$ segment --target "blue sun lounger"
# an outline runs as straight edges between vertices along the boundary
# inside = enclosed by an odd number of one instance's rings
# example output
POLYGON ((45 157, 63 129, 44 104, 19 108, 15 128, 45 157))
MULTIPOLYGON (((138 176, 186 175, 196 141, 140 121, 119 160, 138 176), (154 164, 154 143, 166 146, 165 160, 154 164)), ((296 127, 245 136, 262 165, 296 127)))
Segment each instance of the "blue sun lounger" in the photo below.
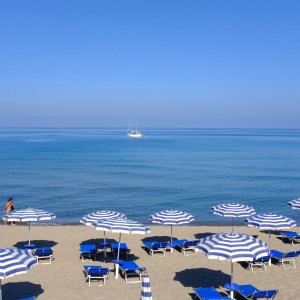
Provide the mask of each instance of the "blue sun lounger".
POLYGON ((41 248, 35 248, 33 251, 33 255, 37 258, 37 262, 38 264, 40 260, 45 260, 47 261, 41 264, 51 264, 51 263, 53 259, 53 249, 49 247, 43 247, 41 248))
POLYGON ((190 255, 194 255, 197 254, 196 250, 196 246, 199 242, 199 240, 191 240, 183 239, 181 240, 177 240, 173 241, 173 243, 175 246, 175 247, 179 248, 181 253, 182 253, 186 256, 190 255))
POLYGON ((198 299, 203 300, 230 300, 230 298, 226 296, 221 295, 215 288, 211 287, 204 288, 198 287, 200 288, 193 288, 195 292, 198 299))
POLYGON ((300 242, 300 235, 298 233, 290 231, 287 232, 281 232, 281 235, 290 242, 291 242, 293 246, 295 244, 293 243, 300 242))
POLYGON ((270 250, 269 254, 271 257, 272 261, 276 262, 277 263, 281 263, 283 268, 286 269, 286 265, 287 267, 288 268, 296 268, 296 263, 295 258, 299 256, 300 254, 300 250, 293 251, 287 252, 282 252, 275 250, 270 250))
POLYGON ((95 259, 98 252, 96 247, 95 244, 80 244, 80 258, 81 258, 83 262, 85 257, 91 259, 93 257, 95 259))
POLYGON ((270 261, 271 257, 269 256, 265 256, 257 259, 255 258, 254 257, 253 261, 249 261, 248 264, 249 264, 249 268, 253 273, 255 267, 258 268, 262 268, 263 271, 266 271, 266 265, 268 265, 270 261))
POLYGON ((271 290, 260 290, 250 284, 244 285, 240 285, 236 284, 236 287, 235 292, 240 296, 245 299, 249 300, 262 299, 266 299, 270 300, 274 299, 278 292, 278 290, 277 289, 271 290))
MULTIPOLYGON (((89 287, 90 285, 91 280, 103 280, 103 285, 105 285, 107 278, 108 280, 109 269, 107 268, 103 268, 100 266, 83 266, 86 279, 89 283, 89 287)), ((101 283, 100 286, 102 286, 101 283)))
POLYGON ((154 253, 160 253, 164 256, 165 256, 169 242, 165 242, 149 241, 145 241, 147 242, 143 242, 144 246, 144 248, 148 250, 149 254, 153 256, 154 258, 154 253))
POLYGON ((142 274, 146 269, 145 267, 140 267, 134 262, 136 261, 124 261, 120 263, 120 271, 124 277, 126 282, 126 283, 130 283, 141 282, 141 278, 142 274), (138 277, 138 280, 133 281, 129 281, 128 278, 130 277, 138 277))
MULTIPOLYGON (((126 243, 120 243, 120 255, 125 255, 127 259, 128 259, 130 251, 130 250, 127 245, 126 243)), ((111 246, 111 250, 115 258, 117 255, 119 245, 119 243, 112 243, 111 246)))

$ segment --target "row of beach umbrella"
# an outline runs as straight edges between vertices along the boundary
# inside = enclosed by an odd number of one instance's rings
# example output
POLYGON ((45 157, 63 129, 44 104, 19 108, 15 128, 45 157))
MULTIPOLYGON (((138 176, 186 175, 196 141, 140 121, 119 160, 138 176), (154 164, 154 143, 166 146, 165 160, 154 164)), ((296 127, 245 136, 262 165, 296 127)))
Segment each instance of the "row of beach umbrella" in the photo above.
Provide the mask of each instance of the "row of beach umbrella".
MULTIPOLYGON (((229 260, 231 263, 231 284, 233 284, 233 262, 238 261, 250 261, 267 255, 268 251, 265 243, 248 235, 237 233, 233 233, 233 218, 244 217, 249 217, 246 221, 248 225, 258 227, 261 229, 269 229, 269 239, 271 229, 287 229, 296 226, 296 222, 289 218, 274 214, 268 214, 256 215, 255 211, 252 207, 240 204, 230 203, 217 205, 212 208, 214 214, 232 218, 232 229, 231 233, 215 234, 199 240, 197 248, 207 254, 208 258, 214 258, 224 260, 229 260)), ((121 237, 121 233, 132 234, 145 234, 150 232, 150 229, 137 222, 127 219, 124 214, 112 211, 102 210, 85 215, 79 222, 93 227, 104 232, 104 245, 106 244, 105 237, 105 232, 112 232, 119 233, 119 245, 117 259, 119 261, 119 256, 121 237)), ((36 264, 36 260, 32 255, 30 251, 10 248, 4 248, 0 250, 0 280, 9 277, 22 273, 26 273, 29 268, 36 264)), ((30 236, 30 226, 31 222, 50 220, 55 218, 54 214, 38 209, 30 209, 18 210, 3 218, 8 221, 23 222, 28 222, 28 249, 31 245, 30 236)), ((194 217, 188 213, 176 210, 166 210, 157 213, 150 216, 150 220, 154 223, 171 226, 171 244, 173 237, 173 226, 186 224, 193 221, 194 217)), ((151 300, 152 296, 148 274, 143 275, 141 298, 143 300, 151 300)), ((293 209, 300 209, 300 198, 288 202, 293 209)), ((0 289, 0 300, 2 299, 2 294, 0 289)), ((116 269, 116 278, 118 273, 116 269)))
MULTIPOLYGON (((232 233, 233 231, 233 218, 249 217, 251 218, 245 219, 249 226, 254 226, 263 229, 270 229, 278 230, 290 228, 297 225, 294 220, 280 215, 269 213, 271 214, 265 214, 257 215, 253 207, 241 204, 233 203, 226 203, 213 206, 212 209, 213 213, 219 215, 232 218, 232 233)), ((30 230, 31 222, 45 221, 53 219, 57 217, 52 213, 39 209, 28 208, 15 211, 3 218, 4 220, 14 222, 24 222, 28 223, 28 247, 29 249, 31 244, 30 235, 30 230)), ((173 234, 172 230, 174 225, 183 225, 191 222, 195 219, 191 214, 176 210, 164 210, 150 216, 150 220, 154 223, 171 226, 171 242, 172 244, 173 234)), ((103 210, 90 213, 84 216, 80 221, 82 223, 90 226, 95 223, 110 219, 120 219, 122 220, 127 219, 125 215, 121 213, 107 210, 103 210)), ((294 209, 300 209, 300 198, 298 198, 287 203, 294 209)), ((106 231, 110 230, 103 228, 104 236, 106 231)), ((128 221, 128 223, 133 223, 133 221, 128 221)), ((105 237, 104 238, 104 244, 105 242, 105 237)))

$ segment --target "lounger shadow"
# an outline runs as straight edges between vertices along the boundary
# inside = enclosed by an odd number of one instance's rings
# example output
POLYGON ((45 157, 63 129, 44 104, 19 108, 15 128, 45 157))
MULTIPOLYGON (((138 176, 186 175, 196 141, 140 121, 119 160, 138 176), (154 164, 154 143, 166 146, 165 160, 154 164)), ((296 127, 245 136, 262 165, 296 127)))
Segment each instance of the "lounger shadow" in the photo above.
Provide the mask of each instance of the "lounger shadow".
POLYGON ((221 295, 216 289, 212 287, 208 287, 204 288, 198 287, 200 288, 193 288, 195 293, 196 293, 196 299, 205 300, 231 300, 229 297, 221 295))

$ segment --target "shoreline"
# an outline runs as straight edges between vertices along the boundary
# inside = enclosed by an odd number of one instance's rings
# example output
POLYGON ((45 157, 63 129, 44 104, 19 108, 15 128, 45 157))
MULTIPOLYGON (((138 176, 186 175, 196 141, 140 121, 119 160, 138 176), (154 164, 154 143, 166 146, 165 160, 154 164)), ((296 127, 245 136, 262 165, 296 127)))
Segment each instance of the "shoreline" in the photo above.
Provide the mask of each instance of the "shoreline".
MULTIPOLYGON (((198 226, 196 227, 203 226, 221 226, 223 227, 232 226, 232 222, 224 222, 226 221, 220 222, 211 221, 195 222, 195 221, 190 223, 181 225, 173 225, 174 228, 179 227, 187 226, 189 227, 198 226)), ((79 222, 71 222, 73 221, 65 222, 53 222, 55 221, 47 223, 48 222, 30 222, 31 227, 32 226, 86 226, 86 225, 79 222)), ((156 223, 146 222, 141 222, 137 221, 137 222, 142 224, 145 226, 149 227, 156 226, 154 227, 160 226, 164 227, 164 225, 156 223)), ((243 222, 234 222, 232 227, 249 227, 243 222)), ((28 222, 15 222, 16 225, 23 226, 28 226, 28 222)), ((166 225, 167 228, 170 225, 166 225)), ((4 225, 3 222, 2 225, 4 225)))

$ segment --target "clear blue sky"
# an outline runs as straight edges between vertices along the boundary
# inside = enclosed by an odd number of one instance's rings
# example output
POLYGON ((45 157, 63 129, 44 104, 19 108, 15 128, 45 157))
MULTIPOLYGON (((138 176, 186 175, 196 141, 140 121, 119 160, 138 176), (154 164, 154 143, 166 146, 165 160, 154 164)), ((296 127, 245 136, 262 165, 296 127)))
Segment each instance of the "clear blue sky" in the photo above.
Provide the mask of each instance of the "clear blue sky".
POLYGON ((41 0, 8 0, 0 3, 0 126, 87 126, 127 127, 130 117, 137 116, 139 127, 265 127, 300 128, 300 0, 294 0, 143 0, 41 0))

